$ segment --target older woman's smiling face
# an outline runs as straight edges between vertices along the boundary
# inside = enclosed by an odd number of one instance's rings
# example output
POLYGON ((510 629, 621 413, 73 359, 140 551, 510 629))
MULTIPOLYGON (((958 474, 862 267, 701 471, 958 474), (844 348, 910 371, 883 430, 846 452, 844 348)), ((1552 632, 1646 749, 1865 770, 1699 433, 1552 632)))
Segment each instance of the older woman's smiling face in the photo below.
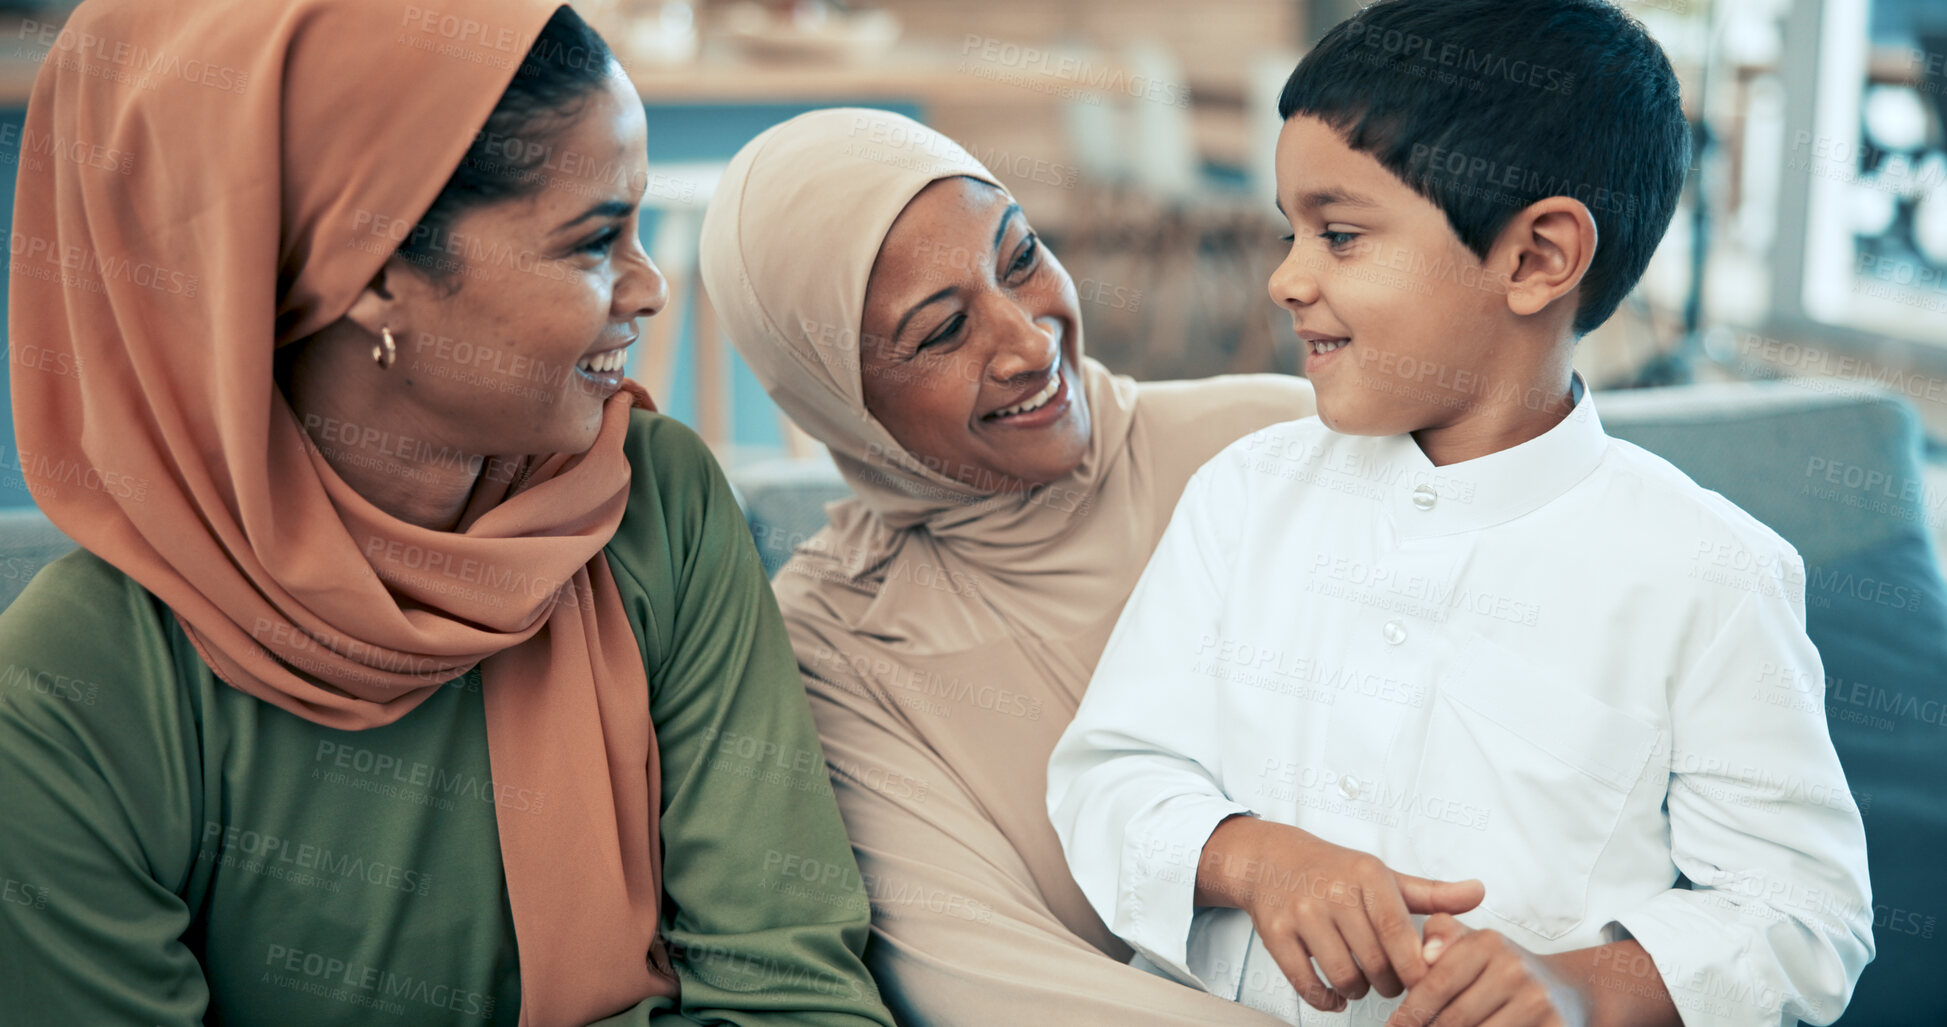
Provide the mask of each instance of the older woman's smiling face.
POLYGON ((1019 207, 1003 192, 979 180, 957 177, 932 182, 907 205, 885 236, 867 284, 861 336, 862 387, 867 408, 904 448, 943 476, 989 491, 1018 491, 1059 479, 1081 463, 1092 427, 1080 370, 1082 339, 1077 294, 1068 273, 1033 233, 1019 207))

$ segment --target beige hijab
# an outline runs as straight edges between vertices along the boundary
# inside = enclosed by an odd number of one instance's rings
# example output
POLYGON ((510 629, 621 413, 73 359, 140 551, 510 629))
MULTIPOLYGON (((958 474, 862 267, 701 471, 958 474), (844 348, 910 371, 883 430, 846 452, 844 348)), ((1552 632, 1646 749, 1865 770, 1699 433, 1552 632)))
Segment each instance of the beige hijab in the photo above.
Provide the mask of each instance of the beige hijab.
MULTIPOLYGON (((840 108, 812 112, 774 127, 746 146, 733 161, 705 218, 700 254, 703 277, 732 340, 774 400, 801 427, 825 444, 858 499, 829 510, 833 530, 820 549, 849 580, 881 566, 915 528, 946 542, 996 586, 985 598, 1029 616, 1048 604, 1051 575, 1062 578, 1074 601, 1106 596, 1113 588, 1098 572, 1123 563, 1140 524, 1117 518, 1117 531, 1081 531, 1095 502, 1127 510, 1140 485, 1131 475, 1110 475, 1125 451, 1137 387, 1086 357, 1080 367, 1094 426, 1088 454, 1069 478, 1025 494, 989 494, 937 473, 905 450, 864 407, 859 348, 865 285, 885 232, 914 195, 934 180, 962 175, 1005 188, 957 143, 909 119, 884 111, 840 108), (794 240, 816 241, 816 259, 794 240)), ((909 625, 941 646, 974 641, 920 608, 894 604, 921 617, 909 625)))
POLYGON ((933 472, 901 447, 864 406, 858 347, 867 280, 887 230, 909 201, 932 180, 960 176, 1001 184, 956 143, 898 114, 837 108, 800 116, 764 132, 733 159, 704 220, 701 274, 734 343, 780 408, 827 447, 855 497, 828 506, 829 526, 802 548, 775 581, 875 912, 875 941, 867 956, 893 1009, 916 1022, 1259 1022, 1245 1011, 1120 964, 1130 951, 1101 924, 1072 880, 1045 812, 1046 758, 1075 709, 1103 645, 1191 472, 1247 431, 1314 412, 1308 383, 1272 375, 1141 385, 1084 357, 1079 374, 1092 416, 1092 440, 1080 465, 1066 477, 1028 493, 988 495, 933 472))
POLYGON ((127 156, 109 165, 58 159, 19 178, 9 327, 15 350, 46 355, 13 368, 12 395, 23 466, 36 501, 57 526, 166 603, 203 659, 225 683, 318 725, 353 731, 394 722, 472 666, 481 665, 493 783, 540 793, 538 810, 499 818, 500 844, 520 958, 523 1025, 582 1024, 678 988, 659 931, 659 767, 641 653, 603 553, 626 508, 632 471, 623 449, 632 407, 648 400, 633 383, 612 399, 589 452, 517 457, 509 475, 484 474, 455 532, 432 531, 391 517, 351 489, 322 457, 273 383, 273 351, 339 319, 388 255, 361 226, 379 215, 410 225, 428 208, 558 4, 544 0, 467 0, 464 17, 433 18, 406 0, 91 0, 78 8, 39 73, 28 108, 27 132, 127 156), (433 567, 481 569, 459 591, 433 567))

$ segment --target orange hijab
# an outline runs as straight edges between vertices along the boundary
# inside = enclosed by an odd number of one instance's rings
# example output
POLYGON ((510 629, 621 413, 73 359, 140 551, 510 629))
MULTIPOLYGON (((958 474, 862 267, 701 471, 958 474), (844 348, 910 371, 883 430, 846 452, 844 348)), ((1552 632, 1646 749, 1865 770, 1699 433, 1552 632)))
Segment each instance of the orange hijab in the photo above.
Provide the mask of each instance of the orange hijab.
POLYGON ((468 0, 441 13, 401 0, 291 0, 220 4, 197 0, 87 0, 49 45, 29 103, 25 138, 55 145, 20 174, 10 269, 13 400, 23 477, 54 524, 165 602, 214 673, 235 688, 320 725, 352 731, 391 723, 480 663, 494 785, 540 792, 540 809, 497 818, 520 959, 523 1025, 584 1024, 678 987, 660 938, 659 770, 643 659, 602 552, 624 514, 631 472, 623 447, 631 407, 649 399, 634 383, 612 399, 588 453, 522 458, 512 474, 484 475, 456 531, 438 532, 394 519, 351 490, 326 463, 273 383, 273 351, 337 321, 389 254, 370 229, 376 216, 412 225, 429 207, 558 3, 541 0, 468 0))

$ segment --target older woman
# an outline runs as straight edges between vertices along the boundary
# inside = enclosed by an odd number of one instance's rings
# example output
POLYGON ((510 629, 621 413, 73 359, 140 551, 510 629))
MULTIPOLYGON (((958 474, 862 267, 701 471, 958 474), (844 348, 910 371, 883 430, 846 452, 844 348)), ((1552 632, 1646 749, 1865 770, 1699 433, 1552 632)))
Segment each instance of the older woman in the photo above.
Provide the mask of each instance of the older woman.
POLYGON ((734 159, 705 219, 701 271, 736 345, 784 411, 828 447, 856 497, 830 507, 830 524, 796 554, 775 582, 875 915, 867 960, 896 1015, 913 1024, 1270 1023, 1254 1013, 1127 965, 1131 952, 1100 923, 1070 875, 1045 810, 1046 761, 1179 494, 1195 468, 1250 430, 1313 413, 1309 384, 1277 375, 1138 385, 1085 357, 1075 285, 997 180, 955 143, 907 119, 879 111, 838 109, 805 114, 763 133, 734 159))
POLYGON ((7 1021, 38 1024, 667 1023, 889 1024, 860 958, 869 918, 776 607, 726 483, 694 435, 660 417, 618 369, 640 319, 662 309, 666 286, 637 243, 637 210, 647 178, 642 104, 601 43, 567 8, 537 0, 473 0, 445 14, 395 0, 319 0, 211 5, 184 0, 87 0, 49 46, 30 104, 26 137, 65 141, 57 155, 23 166, 11 272, 12 343, 42 355, 12 368, 22 473, 42 509, 84 548, 47 568, 0 620, 0 785, 8 820, 0 836, 0 946, 7 1021))

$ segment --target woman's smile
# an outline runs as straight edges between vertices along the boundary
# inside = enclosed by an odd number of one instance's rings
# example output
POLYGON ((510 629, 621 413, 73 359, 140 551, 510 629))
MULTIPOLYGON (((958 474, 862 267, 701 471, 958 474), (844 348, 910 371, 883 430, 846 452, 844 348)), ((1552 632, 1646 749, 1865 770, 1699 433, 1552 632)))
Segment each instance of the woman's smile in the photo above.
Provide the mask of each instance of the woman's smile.
POLYGON ((1008 405, 983 415, 979 420, 983 425, 1013 429, 1035 429, 1044 428, 1063 419, 1072 409, 1066 376, 1063 372, 1063 363, 1059 356, 1045 379, 1034 386, 1034 391, 1025 398, 1013 401, 1008 405))
POLYGON ((637 335, 619 345, 598 351, 580 358, 575 365, 576 377, 584 392, 604 399, 620 389, 629 348, 637 341, 637 335))

